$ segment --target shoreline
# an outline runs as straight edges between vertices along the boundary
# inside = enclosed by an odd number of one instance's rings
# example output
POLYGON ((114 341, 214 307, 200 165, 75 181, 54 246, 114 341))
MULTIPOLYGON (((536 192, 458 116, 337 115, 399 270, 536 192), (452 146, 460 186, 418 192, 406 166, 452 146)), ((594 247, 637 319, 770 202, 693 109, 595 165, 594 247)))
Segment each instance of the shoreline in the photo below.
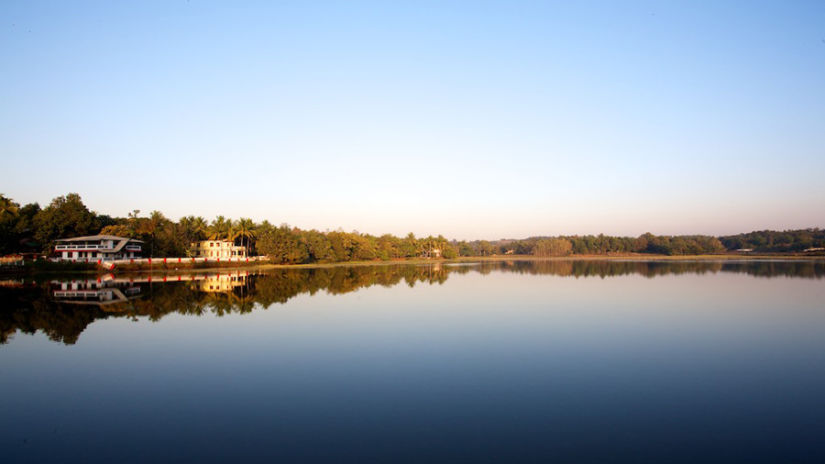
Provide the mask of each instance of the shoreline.
POLYGON ((100 268, 92 269, 40 269, 22 268, 0 270, 0 275, 14 276, 78 275, 125 274, 161 274, 204 273, 245 270, 261 271, 287 269, 315 269, 348 266, 424 265, 519 261, 624 261, 641 262, 650 261, 679 262, 702 261, 825 261, 825 255, 807 256, 796 254, 771 254, 747 255, 729 254, 707 255, 679 255, 611 254, 609 255, 578 255, 543 257, 531 255, 499 255, 479 257, 462 257, 447 259, 412 258, 406 259, 337 262, 324 263, 278 264, 243 263, 235 265, 199 267, 160 265, 156 267, 135 269, 119 268, 108 270, 100 268))
POLYGON ((252 270, 262 271, 280 269, 311 269, 350 266, 372 266, 444 264, 520 261, 631 261, 639 262, 652 261, 686 262, 693 261, 825 261, 825 255, 809 256, 794 254, 783 255, 779 254, 744 255, 732 254, 706 255, 679 255, 611 254, 609 255, 578 255, 543 257, 531 255, 499 255, 480 257, 463 257, 448 259, 413 258, 407 259, 359 261, 320 263, 286 264, 256 263, 222 266, 196 267, 162 265, 148 269, 144 268, 134 269, 123 268, 110 270, 103 269, 73 270, 47 269, 42 270, 30 269, 20 269, 21 272, 1 272, 7 275, 22 275, 111 274, 144 274, 205 273, 219 271, 252 270))

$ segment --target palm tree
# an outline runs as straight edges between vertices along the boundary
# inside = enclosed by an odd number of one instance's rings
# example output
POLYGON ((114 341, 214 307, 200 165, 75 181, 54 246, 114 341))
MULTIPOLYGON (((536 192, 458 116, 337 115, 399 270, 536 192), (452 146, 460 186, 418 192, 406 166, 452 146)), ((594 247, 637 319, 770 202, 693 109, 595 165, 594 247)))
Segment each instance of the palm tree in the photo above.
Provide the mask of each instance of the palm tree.
POLYGON ((140 220, 139 216, 140 210, 136 209, 128 214, 128 237, 133 238, 137 237, 140 233, 140 220))
POLYGON ((436 240, 433 236, 429 236, 425 239, 423 239, 423 245, 424 253, 423 253, 426 258, 432 258, 435 250, 438 244, 436 240))
POLYGON ((168 221, 163 214, 159 211, 155 210, 150 215, 149 219, 145 223, 146 231, 151 237, 151 247, 150 256, 154 258, 154 247, 156 239, 156 234, 159 229, 168 221))
POLYGON ((240 236, 242 245, 244 247, 246 256, 249 256, 249 241, 255 238, 254 230, 255 226, 254 222, 248 218, 242 218, 235 223, 236 231, 232 240, 239 238, 240 236))
POLYGON ((181 218, 178 225, 179 227, 179 233, 182 234, 186 248, 187 256, 190 256, 195 253, 199 242, 205 237, 208 227, 206 222, 203 217, 186 216, 181 218))
POLYGON ((198 216, 192 219, 192 229, 196 236, 198 240, 200 240, 206 237, 208 232, 209 228, 207 221, 201 216, 198 216))
POLYGON ((207 238, 210 240, 222 240, 228 238, 231 234, 231 221, 228 221, 223 215, 219 215, 212 222, 209 228, 209 234, 207 238))
POLYGON ((411 231, 402 242, 402 249, 405 257, 416 257, 420 255, 421 249, 421 245, 419 241, 411 231))
POLYGON ((234 240, 235 232, 235 225, 234 223, 231 219, 227 221, 227 225, 224 237, 224 240, 230 241, 234 240))
POLYGON ((17 204, 10 199, 1 194, 0 195, 0 220, 4 220, 14 218, 19 215, 19 208, 17 204))

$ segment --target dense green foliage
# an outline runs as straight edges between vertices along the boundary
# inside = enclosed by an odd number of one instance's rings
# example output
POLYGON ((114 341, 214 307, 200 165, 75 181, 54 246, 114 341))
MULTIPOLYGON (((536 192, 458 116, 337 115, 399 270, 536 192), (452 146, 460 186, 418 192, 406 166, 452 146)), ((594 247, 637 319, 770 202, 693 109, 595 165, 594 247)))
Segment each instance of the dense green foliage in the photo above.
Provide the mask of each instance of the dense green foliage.
POLYGON ((750 249, 761 252, 792 252, 803 251, 810 248, 825 248, 825 230, 817 228, 808 228, 810 229, 792 230, 779 232, 767 230, 729 236, 720 237, 721 242, 729 250, 743 249, 750 249))
POLYGON ((710 236, 658 236, 647 233, 635 238, 599 235, 548 237, 542 237, 500 242, 498 253, 505 254, 531 254, 541 256, 565 256, 573 254, 599 255, 631 253, 643 253, 673 255, 710 254, 724 252, 725 248, 717 238, 710 236))
POLYGON ((825 230, 807 229, 781 232, 763 231, 717 238, 703 235, 679 236, 657 236, 649 233, 636 237, 621 237, 600 235, 545 237, 534 237, 521 240, 475 241, 451 241, 441 236, 416 237, 411 233, 402 238, 388 234, 377 236, 357 232, 304 230, 284 225, 276 226, 266 221, 258 224, 247 218, 232 220, 220 215, 210 222, 201 217, 187 216, 176 222, 167 218, 160 211, 153 211, 147 216, 141 216, 139 210, 134 210, 125 217, 117 218, 96 214, 84 205, 79 195, 72 193, 55 199, 43 210, 37 203, 21 206, 0 194, 0 254, 38 251, 46 253, 52 251, 55 239, 101 233, 144 240, 144 255, 155 257, 189 257, 191 242, 207 239, 230 240, 246 248, 251 255, 266 255, 274 262, 287 264, 300 263, 388 260, 408 258, 454 258, 460 256, 522 255, 553 256, 641 253, 672 255, 711 254, 743 249, 765 252, 799 252, 810 248, 825 247, 825 230))

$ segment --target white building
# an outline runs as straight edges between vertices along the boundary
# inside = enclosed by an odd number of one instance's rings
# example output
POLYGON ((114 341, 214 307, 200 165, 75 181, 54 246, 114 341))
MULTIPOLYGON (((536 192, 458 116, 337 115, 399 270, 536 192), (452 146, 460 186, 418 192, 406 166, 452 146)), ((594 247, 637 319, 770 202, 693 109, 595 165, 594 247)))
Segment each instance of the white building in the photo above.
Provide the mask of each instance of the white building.
POLYGON ((241 246, 236 246, 233 241, 217 240, 207 240, 198 242, 191 243, 191 252, 193 257, 198 257, 218 259, 239 258, 246 258, 246 249, 241 246))
POLYGON ((89 261, 139 258, 142 250, 141 245, 143 241, 110 235, 95 235, 56 240, 55 250, 59 260, 72 261, 89 261))

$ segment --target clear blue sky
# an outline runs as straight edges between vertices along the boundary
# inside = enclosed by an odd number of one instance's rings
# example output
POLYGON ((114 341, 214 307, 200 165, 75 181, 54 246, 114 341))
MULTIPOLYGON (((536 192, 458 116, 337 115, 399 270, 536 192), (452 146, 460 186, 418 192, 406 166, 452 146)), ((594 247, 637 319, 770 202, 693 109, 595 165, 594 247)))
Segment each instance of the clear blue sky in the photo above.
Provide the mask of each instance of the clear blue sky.
POLYGON ((329 2, 39 2, 0 2, 0 153, 3 169, 1 192, 21 203, 46 202, 58 195, 77 191, 92 210, 117 216, 159 209, 174 220, 183 215, 246 217, 308 228, 444 235, 451 238, 494 238, 552 234, 728 233, 825 225, 825 2, 329 2))

